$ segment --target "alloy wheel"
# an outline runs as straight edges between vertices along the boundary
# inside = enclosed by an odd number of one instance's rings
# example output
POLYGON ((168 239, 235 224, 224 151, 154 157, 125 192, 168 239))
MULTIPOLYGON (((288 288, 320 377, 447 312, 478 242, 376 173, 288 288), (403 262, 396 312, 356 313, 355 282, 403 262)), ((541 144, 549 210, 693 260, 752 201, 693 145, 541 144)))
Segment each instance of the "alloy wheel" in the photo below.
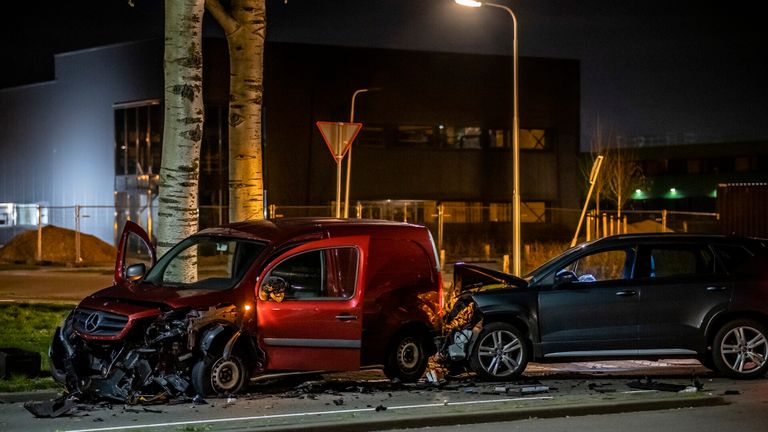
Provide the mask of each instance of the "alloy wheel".
POLYGON ((523 361, 524 349, 522 341, 513 333, 507 330, 501 329, 488 333, 479 343, 477 354, 480 365, 484 371, 493 376, 498 377, 504 377, 518 372, 523 361))
POLYGON ((747 373, 759 369, 765 364, 768 353, 768 341, 763 333, 757 329, 750 326, 738 326, 727 332, 720 345, 720 353, 725 364, 729 368, 735 372, 740 373, 747 373))

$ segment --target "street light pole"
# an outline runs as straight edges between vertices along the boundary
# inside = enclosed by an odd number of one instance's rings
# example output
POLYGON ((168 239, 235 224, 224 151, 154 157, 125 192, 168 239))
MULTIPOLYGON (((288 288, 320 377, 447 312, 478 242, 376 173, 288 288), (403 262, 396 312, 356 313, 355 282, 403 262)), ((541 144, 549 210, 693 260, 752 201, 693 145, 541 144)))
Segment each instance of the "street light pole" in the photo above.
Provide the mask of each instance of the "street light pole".
POLYGON ((503 5, 481 1, 465 0, 455 0, 456 3, 463 6, 474 7, 486 6, 493 7, 504 10, 511 16, 513 24, 513 110, 512 133, 513 161, 513 182, 512 191, 513 197, 512 206, 513 242, 512 253, 513 257, 512 268, 512 275, 521 276, 521 205, 519 181, 520 174, 519 167, 520 152, 519 141, 518 87, 518 25, 517 18, 513 11, 508 7, 503 5))
MULTIPOLYGON (((344 214, 344 218, 348 218, 349 212, 349 203, 350 181, 351 174, 352 152, 352 146, 351 144, 348 151, 347 160, 347 169, 346 178, 345 195, 344 214)), ((354 123, 354 114, 355 104, 356 98, 358 94, 363 93, 370 91, 375 91, 380 89, 378 88, 364 88, 356 90, 353 94, 351 100, 350 119, 350 123, 354 123)))

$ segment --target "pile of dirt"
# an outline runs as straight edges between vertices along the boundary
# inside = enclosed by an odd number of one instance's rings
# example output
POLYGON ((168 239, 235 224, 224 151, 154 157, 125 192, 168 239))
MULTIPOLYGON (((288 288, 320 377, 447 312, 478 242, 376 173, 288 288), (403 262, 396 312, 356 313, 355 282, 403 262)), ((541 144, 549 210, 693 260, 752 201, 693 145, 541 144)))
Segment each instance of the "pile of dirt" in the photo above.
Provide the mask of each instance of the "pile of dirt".
MULTIPOLYGON (((53 263, 76 263, 76 250, 75 231, 50 225, 42 227, 42 261, 53 263)), ((37 230, 22 232, 10 240, 4 247, 0 248, 0 262, 19 263, 37 263, 37 230)), ((83 264, 113 264, 116 256, 116 248, 94 236, 80 233, 80 255, 83 264)))

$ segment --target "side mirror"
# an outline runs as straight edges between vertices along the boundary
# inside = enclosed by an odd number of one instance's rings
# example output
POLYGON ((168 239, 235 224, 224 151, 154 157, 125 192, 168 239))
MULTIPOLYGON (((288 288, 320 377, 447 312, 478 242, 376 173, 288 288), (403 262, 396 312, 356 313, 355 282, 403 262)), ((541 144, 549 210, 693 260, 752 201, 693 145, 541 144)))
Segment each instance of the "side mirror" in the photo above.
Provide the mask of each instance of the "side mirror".
POLYGON ((574 272, 569 270, 561 270, 556 273, 554 280, 554 286, 559 286, 568 283, 577 282, 578 278, 574 272))
POLYGON ((139 263, 128 266, 125 272, 126 279, 131 282, 134 282, 140 279, 145 275, 146 271, 146 265, 143 263, 139 263))
POLYGON ((261 285, 259 291, 259 299, 263 301, 271 301, 279 303, 284 300, 286 291, 288 290, 289 285, 287 281, 281 277, 269 276, 261 285))

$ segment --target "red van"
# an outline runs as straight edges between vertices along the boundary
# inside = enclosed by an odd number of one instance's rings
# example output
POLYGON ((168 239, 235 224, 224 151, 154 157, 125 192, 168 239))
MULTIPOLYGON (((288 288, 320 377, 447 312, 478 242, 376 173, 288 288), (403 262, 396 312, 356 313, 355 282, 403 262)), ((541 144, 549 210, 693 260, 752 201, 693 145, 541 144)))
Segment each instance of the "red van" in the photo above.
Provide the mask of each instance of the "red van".
POLYGON ((136 224, 127 222, 119 244, 113 285, 84 298, 57 330, 49 352, 53 377, 73 392, 92 397, 126 401, 149 392, 182 395, 230 394, 239 391, 247 381, 287 372, 356 370, 364 366, 381 367, 389 378, 411 383, 421 377, 433 352, 443 284, 432 236, 426 227, 389 221, 288 218, 237 223, 203 230, 178 243, 155 263, 155 252, 146 233, 136 224))

